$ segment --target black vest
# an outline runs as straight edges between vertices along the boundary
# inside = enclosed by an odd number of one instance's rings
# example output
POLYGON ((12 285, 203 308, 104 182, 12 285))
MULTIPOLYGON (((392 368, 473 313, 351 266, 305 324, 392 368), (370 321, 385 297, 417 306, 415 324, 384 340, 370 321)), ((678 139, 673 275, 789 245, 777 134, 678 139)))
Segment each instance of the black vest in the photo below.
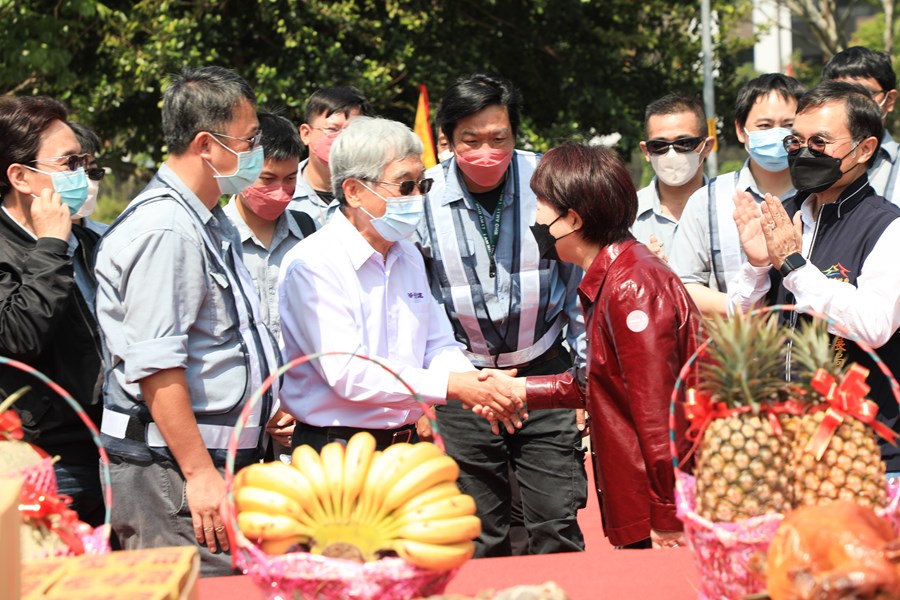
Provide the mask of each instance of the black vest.
MULTIPOLYGON (((817 216, 811 252, 807 259, 830 279, 847 282, 854 286, 864 267, 864 262, 887 227, 900 216, 900 209, 875 193, 865 174, 849 186, 835 203, 822 206, 817 216)), ((838 349, 837 362, 857 363, 871 371, 866 383, 872 387, 868 397, 879 405, 878 419, 897 432, 900 411, 888 381, 868 354, 851 340, 837 340, 838 349)), ((895 332, 889 341, 875 351, 896 377, 900 376, 900 332, 895 332)), ((889 472, 900 471, 900 449, 880 439, 883 457, 889 472)), ((777 290, 777 303, 794 303, 794 297, 781 283, 781 276, 773 269, 773 290, 777 290)), ((784 204, 791 218, 810 194, 800 194, 784 204)), ((797 322, 795 314, 790 322, 797 322)))

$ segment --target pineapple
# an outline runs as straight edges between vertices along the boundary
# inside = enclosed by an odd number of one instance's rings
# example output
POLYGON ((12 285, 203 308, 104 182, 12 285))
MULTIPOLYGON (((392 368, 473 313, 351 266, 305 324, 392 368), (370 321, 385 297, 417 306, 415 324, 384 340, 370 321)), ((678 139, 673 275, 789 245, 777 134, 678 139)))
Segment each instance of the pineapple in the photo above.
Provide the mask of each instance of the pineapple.
MULTIPOLYGON (((796 506, 824 504, 837 500, 849 500, 871 507, 886 505, 885 467, 881 457, 879 443, 875 431, 849 415, 836 430, 820 461, 807 446, 825 416, 824 410, 800 417, 792 450, 792 462, 794 469, 793 493, 796 506)), ((793 370, 800 381, 808 382, 819 368, 824 369, 839 382, 847 370, 845 366, 836 364, 833 347, 824 321, 803 322, 798 329, 791 332, 793 370)), ((806 384, 808 404, 823 403, 825 398, 806 384)))
POLYGON ((700 364, 700 389, 711 396, 713 402, 723 402, 730 408, 751 407, 750 411, 713 420, 705 432, 698 450, 695 470, 698 511, 705 519, 730 522, 763 514, 785 512, 791 507, 791 489, 788 468, 791 448, 790 433, 791 428, 783 417, 779 417, 784 429, 781 437, 774 431, 767 415, 758 412, 762 404, 779 402, 786 387, 784 353, 786 335, 779 326, 777 314, 765 315, 736 315, 729 320, 716 316, 710 324, 711 343, 708 348, 706 361, 700 364))

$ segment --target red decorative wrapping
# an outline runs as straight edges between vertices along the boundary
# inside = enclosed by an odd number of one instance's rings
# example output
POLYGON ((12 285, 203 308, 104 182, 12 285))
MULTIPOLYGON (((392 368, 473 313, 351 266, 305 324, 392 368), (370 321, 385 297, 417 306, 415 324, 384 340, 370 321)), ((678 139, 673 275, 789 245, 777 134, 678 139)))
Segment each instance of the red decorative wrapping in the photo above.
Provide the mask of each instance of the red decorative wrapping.
POLYGON ((869 374, 869 370, 857 364, 853 364, 838 385, 834 377, 823 369, 818 369, 811 382, 811 387, 823 395, 828 406, 825 417, 807 447, 815 454, 817 461, 821 459, 837 428, 847 416, 851 416, 872 427, 883 438, 896 446, 897 433, 876 420, 878 408, 876 404, 865 398, 871 388, 864 382, 869 374))
POLYGON ((21 440, 24 436, 21 420, 16 412, 12 410, 7 410, 0 413, 0 438, 4 438, 8 440, 21 440))
MULTIPOLYGON (((750 412, 752 407, 746 406, 730 408, 723 402, 713 402, 709 394, 691 387, 688 391, 684 409, 686 418, 690 423, 685 437, 694 444, 681 461, 682 465, 695 452, 702 440, 703 434, 712 420, 750 412)), ((800 415, 804 412, 801 404, 793 400, 789 400, 784 402, 775 404, 760 404, 759 412, 766 415, 776 436, 781 436, 783 431, 777 415, 782 414, 800 415)))
POLYGON ((86 525, 78 519, 77 513, 68 507, 72 500, 67 496, 56 496, 25 488, 21 492, 19 508, 20 514, 23 521, 35 521, 40 522, 57 535, 75 555, 83 554, 85 550, 80 534, 86 525))

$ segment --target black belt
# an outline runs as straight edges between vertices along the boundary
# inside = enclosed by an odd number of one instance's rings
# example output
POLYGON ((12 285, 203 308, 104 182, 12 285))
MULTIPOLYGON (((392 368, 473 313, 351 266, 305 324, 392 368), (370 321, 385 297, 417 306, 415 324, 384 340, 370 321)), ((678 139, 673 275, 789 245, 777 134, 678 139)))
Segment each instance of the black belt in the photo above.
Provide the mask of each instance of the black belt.
POLYGON ((357 428, 341 426, 332 426, 322 427, 314 426, 304 423, 296 423, 304 431, 318 432, 329 438, 349 439, 355 434, 364 431, 370 433, 375 438, 377 446, 388 446, 397 443, 403 443, 411 441, 413 434, 416 430, 416 426, 413 424, 406 425, 395 429, 375 429, 357 428))

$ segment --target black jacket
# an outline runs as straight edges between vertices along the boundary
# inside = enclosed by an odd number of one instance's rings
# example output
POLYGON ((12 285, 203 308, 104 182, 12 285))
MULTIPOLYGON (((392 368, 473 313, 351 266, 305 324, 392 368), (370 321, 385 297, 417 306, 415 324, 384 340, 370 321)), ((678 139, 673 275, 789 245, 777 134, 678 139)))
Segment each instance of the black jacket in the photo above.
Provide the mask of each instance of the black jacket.
MULTIPOLYGON (((67 253, 68 243, 54 238, 34 239, 0 209, 0 355, 20 361, 36 368, 71 394, 98 425, 102 411, 102 358, 98 327, 92 312, 76 286, 72 261, 67 253)), ((58 454, 67 463, 96 463, 98 455, 88 430, 71 407, 57 394, 33 377, 7 365, 0 365, 0 399, 27 384, 33 389, 13 406, 22 419, 27 441, 33 441, 52 455, 58 454)), ((90 230, 73 224, 73 232, 80 242, 73 259, 83 261, 93 278, 93 255, 99 236, 90 230)))

